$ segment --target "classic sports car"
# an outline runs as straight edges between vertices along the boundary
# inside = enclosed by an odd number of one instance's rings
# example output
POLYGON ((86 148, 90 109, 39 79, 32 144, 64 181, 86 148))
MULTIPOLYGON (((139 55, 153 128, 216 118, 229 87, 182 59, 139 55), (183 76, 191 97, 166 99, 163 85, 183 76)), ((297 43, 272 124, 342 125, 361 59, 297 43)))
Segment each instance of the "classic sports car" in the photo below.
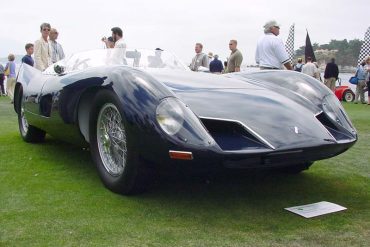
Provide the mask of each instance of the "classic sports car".
POLYGON ((333 93, 315 79, 301 73, 290 71, 263 71, 248 73, 244 72, 222 75, 191 72, 173 55, 164 51, 136 50, 125 52, 119 60, 111 57, 118 51, 104 50, 82 52, 59 62, 42 73, 23 63, 18 75, 15 91, 14 108, 18 115, 20 134, 27 143, 44 141, 45 133, 72 143, 89 146, 100 177, 106 187, 117 193, 130 194, 141 192, 147 187, 153 170, 175 165, 195 167, 194 169, 223 167, 232 168, 257 168, 276 167, 296 174, 310 167, 314 161, 329 158, 344 152, 357 141, 357 133, 341 105, 333 93))
POLYGON ((355 98, 355 94, 349 86, 341 85, 341 80, 339 79, 338 78, 339 84, 335 89, 335 94, 338 99, 338 100, 348 102, 353 102, 355 98))

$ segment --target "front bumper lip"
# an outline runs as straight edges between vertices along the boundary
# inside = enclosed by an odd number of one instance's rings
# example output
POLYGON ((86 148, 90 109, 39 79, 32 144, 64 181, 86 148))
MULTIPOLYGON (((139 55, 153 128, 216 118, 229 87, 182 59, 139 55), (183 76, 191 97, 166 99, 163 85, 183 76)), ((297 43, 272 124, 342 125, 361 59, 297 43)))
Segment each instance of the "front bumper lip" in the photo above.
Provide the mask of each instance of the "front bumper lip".
POLYGON ((242 155, 236 156, 234 155, 224 156, 222 162, 223 166, 230 168, 244 168, 267 167, 276 167, 290 165, 300 164, 306 162, 312 162, 333 157, 342 153, 349 149, 356 141, 339 144, 328 144, 319 146, 297 149, 277 150, 272 152, 252 154, 248 155, 242 155))
POLYGON ((298 148, 290 148, 274 150, 268 149, 253 150, 243 151, 236 151, 204 150, 187 150, 193 152, 194 159, 190 161, 182 161, 190 165, 190 163, 199 167, 211 167, 219 165, 229 168, 249 168, 280 167, 290 165, 301 164, 305 162, 312 162, 333 157, 344 152, 352 146, 356 141, 355 139, 351 141, 338 143, 330 143, 308 147, 298 148))

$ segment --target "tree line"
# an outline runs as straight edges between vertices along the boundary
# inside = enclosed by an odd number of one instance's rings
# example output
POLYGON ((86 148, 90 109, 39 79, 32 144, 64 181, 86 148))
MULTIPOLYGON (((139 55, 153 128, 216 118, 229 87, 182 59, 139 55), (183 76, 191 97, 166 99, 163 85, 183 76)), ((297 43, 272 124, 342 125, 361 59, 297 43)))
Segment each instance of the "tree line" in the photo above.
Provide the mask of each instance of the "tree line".
MULTIPOLYGON (((357 66, 358 58, 361 48, 363 41, 356 39, 348 41, 346 39, 342 40, 332 40, 327 44, 321 44, 315 43, 312 45, 315 53, 316 58, 319 63, 327 63, 330 59, 334 57, 338 65, 345 66, 357 66)), ((295 51, 295 58, 300 58, 298 57, 304 58, 305 50, 305 46, 301 46, 300 48, 295 51)))

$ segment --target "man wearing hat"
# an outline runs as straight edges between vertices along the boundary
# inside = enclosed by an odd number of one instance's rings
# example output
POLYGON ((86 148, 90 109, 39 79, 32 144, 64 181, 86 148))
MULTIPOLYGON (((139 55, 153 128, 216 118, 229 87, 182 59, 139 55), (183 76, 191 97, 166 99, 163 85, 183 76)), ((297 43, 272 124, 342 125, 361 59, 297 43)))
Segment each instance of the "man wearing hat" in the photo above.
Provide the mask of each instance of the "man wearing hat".
POLYGON ((111 29, 112 33, 112 37, 114 42, 115 42, 114 49, 111 55, 111 59, 113 64, 127 64, 125 57, 126 55, 126 44, 124 41, 123 36, 123 32, 121 28, 119 27, 114 27, 111 29))
POLYGON ((212 52, 208 52, 208 57, 209 63, 213 60, 213 56, 214 57, 212 52))
POLYGON ((285 49, 284 43, 281 39, 277 37, 279 34, 280 29, 280 25, 275 21, 274 20, 267 22, 264 26, 264 31, 265 35, 258 40, 255 58, 257 64, 259 65, 260 69, 282 69, 283 64, 287 70, 292 70, 291 62, 288 54, 285 49))
POLYGON ((156 48, 155 51, 155 56, 148 56, 148 63, 149 61, 148 67, 156 68, 160 68, 164 67, 164 64, 161 57, 162 53, 163 50, 160 48, 156 48))

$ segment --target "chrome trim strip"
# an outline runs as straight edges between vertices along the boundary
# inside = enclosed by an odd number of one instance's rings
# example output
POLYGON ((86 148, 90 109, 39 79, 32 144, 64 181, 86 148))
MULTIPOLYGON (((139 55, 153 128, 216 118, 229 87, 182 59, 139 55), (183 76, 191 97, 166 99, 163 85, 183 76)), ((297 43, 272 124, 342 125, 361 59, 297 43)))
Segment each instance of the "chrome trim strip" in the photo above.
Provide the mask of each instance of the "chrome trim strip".
POLYGON ((249 127, 245 125, 245 124, 240 121, 231 119, 215 118, 211 117, 207 117, 199 116, 200 119, 205 119, 216 120, 232 122, 238 123, 240 125, 253 135, 254 137, 258 139, 266 145, 272 149, 275 150, 276 148, 260 135, 249 127))
POLYGON ((314 115, 316 117, 324 112, 322 111, 319 112, 314 115))

